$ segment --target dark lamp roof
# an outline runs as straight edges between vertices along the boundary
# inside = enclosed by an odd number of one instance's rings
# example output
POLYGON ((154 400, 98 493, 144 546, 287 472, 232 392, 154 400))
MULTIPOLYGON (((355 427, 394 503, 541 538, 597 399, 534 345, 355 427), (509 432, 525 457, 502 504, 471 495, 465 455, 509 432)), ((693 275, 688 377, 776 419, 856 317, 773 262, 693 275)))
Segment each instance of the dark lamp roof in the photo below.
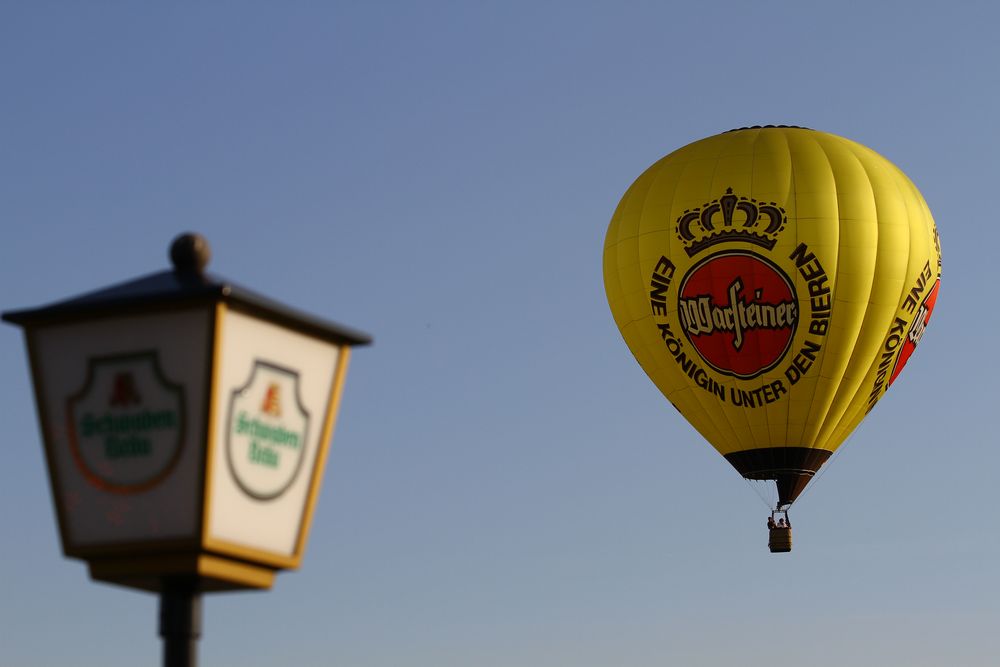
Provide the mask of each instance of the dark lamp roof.
POLYGON ((320 338, 343 344, 356 345, 371 344, 372 338, 368 334, 298 311, 220 277, 179 266, 178 269, 155 273, 38 308, 4 312, 1 319, 22 326, 30 326, 52 322, 80 319, 89 316, 100 316, 123 314, 139 309, 147 312, 159 306, 204 304, 221 301, 238 307, 260 317, 277 322, 320 338))

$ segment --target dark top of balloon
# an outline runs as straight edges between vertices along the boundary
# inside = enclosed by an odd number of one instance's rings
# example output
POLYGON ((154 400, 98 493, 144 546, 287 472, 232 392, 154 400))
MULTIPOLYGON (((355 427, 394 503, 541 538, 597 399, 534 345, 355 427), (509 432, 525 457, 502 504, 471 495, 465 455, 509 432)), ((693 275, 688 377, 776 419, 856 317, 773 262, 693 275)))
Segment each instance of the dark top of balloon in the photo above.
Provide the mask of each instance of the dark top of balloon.
POLYGON ((726 133, 752 129, 775 128, 782 128, 801 129, 810 130, 813 128, 802 127, 804 126, 786 125, 781 124, 777 125, 767 124, 769 125, 758 125, 736 128, 727 131, 726 133))

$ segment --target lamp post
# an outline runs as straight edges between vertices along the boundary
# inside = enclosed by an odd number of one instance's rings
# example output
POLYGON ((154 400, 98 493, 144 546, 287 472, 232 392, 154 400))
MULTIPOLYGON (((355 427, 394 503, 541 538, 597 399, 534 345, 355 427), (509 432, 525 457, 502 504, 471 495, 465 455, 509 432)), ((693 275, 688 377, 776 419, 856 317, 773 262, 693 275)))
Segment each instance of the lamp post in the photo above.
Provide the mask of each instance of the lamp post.
POLYGON ((204 271, 211 255, 206 240, 190 233, 176 238, 169 251, 174 268, 38 308, 3 313, 3 319, 24 328, 51 488, 64 555, 86 561, 93 579, 160 594, 160 626, 166 667, 194 666, 201 627, 201 593, 271 587, 277 571, 299 567, 303 555, 352 346, 371 343, 369 335, 301 313, 204 271))

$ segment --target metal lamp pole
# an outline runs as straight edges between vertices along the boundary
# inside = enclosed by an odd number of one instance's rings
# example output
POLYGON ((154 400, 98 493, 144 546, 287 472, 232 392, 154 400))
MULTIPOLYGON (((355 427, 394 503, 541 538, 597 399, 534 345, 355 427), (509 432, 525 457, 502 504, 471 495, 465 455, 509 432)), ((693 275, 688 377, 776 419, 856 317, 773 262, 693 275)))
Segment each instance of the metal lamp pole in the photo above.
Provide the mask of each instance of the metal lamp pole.
POLYGON ((163 667, 197 667, 197 649, 202 630, 202 599, 195 580, 188 578, 166 580, 160 595, 159 622, 159 633, 163 640, 163 667))

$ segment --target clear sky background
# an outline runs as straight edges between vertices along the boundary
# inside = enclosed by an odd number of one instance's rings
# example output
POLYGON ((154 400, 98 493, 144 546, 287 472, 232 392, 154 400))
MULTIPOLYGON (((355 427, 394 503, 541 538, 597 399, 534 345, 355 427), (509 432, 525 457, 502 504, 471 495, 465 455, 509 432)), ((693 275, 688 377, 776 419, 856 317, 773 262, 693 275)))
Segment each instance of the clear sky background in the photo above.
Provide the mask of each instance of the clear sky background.
MULTIPOLYGON (((152 3, 0 2, 0 309, 30 307, 168 267, 167 246, 183 230, 203 232, 215 250, 210 270, 300 308, 375 334, 375 345, 356 352, 303 569, 280 575, 272 592, 207 597, 201 657, 204 665, 402 667, 814 665, 996 666, 1000 650, 1000 487, 997 483, 997 287, 999 131, 997 4, 989 2, 637 2, 202 2, 152 3), (901 167, 923 192, 939 225, 943 251, 943 289, 928 331, 903 375, 794 509, 796 550, 783 556, 767 553, 764 505, 742 479, 666 402, 634 361, 614 326, 601 285, 601 252, 607 223, 623 191, 653 160, 691 141, 732 128, 765 123, 798 124, 842 135, 874 148, 901 167)), ((160 659, 155 596, 89 582, 84 565, 61 557, 20 331, 0 327, 3 452, 0 467, 0 664, 13 667, 156 665, 160 659)))

